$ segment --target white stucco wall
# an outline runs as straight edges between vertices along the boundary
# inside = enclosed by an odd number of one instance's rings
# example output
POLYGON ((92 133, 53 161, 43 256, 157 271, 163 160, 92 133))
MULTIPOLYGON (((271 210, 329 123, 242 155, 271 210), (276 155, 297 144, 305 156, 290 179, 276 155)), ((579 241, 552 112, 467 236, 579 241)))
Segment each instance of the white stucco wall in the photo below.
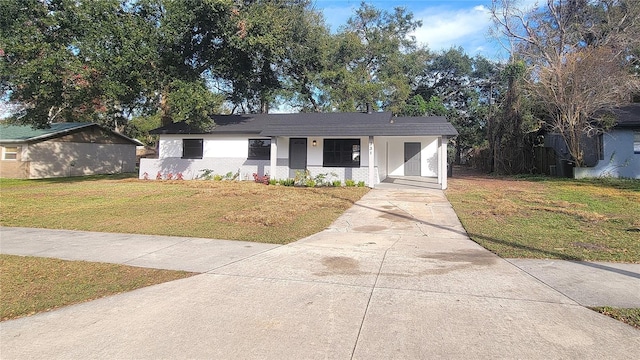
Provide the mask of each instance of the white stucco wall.
MULTIPOLYGON (((211 170, 213 174, 224 175, 228 173, 239 174, 241 180, 253 180, 253 172, 262 175, 270 173, 270 160, 247 160, 249 139, 269 139, 260 136, 222 135, 213 136, 209 135, 162 135, 159 141, 159 154, 158 159, 141 159, 140 165, 139 178, 147 177, 155 180, 159 172, 165 179, 169 173, 174 176, 179 173, 186 179, 195 179, 202 175, 204 170, 211 170), (182 159, 183 139, 203 139, 203 159, 182 159)), ((282 149, 278 149, 279 156, 282 149)))
POLYGON ((376 147, 378 155, 378 167, 381 168, 380 173, 386 176, 404 176, 404 142, 417 142, 421 143, 421 176, 430 177, 438 177, 438 137, 398 137, 400 138, 387 137, 376 139, 376 147), (386 159, 381 164, 381 159, 386 159))
POLYGON ((248 139, 262 138, 258 136, 251 137, 247 137, 228 135, 217 136, 214 140, 213 138, 200 135, 163 135, 159 142, 159 158, 182 158, 182 153, 183 139, 204 139, 203 144, 203 158, 247 158, 248 154, 248 139))
POLYGON ((640 179, 640 154, 634 154, 634 132, 631 130, 613 130, 603 135, 604 159, 599 161, 597 165, 593 167, 579 168, 574 168, 574 174, 576 178, 596 177, 618 177, 640 179))
MULTIPOLYGON (((162 135, 159 144, 159 159, 141 159, 140 168, 140 179, 146 176, 151 179, 155 179, 158 172, 165 176, 169 173, 175 174, 181 173, 185 179, 194 179, 201 175, 203 169, 210 169, 215 174, 223 175, 229 172, 240 172, 240 179, 251 180, 254 172, 261 174, 269 174, 276 179, 285 179, 290 177, 289 164, 289 137, 277 137, 277 151, 276 172, 271 171, 271 160, 247 160, 248 150, 248 140, 259 136, 224 136, 162 135), (203 139, 203 159, 182 159, 182 139, 203 139)), ((307 137, 307 167, 313 176, 323 173, 329 174, 334 173, 343 181, 347 179, 364 182, 371 186, 378 183, 389 175, 404 176, 404 142, 421 142, 421 176, 438 177, 438 137, 374 137, 374 184, 369 184, 369 137, 307 137), (360 138, 360 168, 323 167, 323 149, 324 139, 339 139, 342 138, 360 138), (315 139, 317 146, 312 146, 315 139)))

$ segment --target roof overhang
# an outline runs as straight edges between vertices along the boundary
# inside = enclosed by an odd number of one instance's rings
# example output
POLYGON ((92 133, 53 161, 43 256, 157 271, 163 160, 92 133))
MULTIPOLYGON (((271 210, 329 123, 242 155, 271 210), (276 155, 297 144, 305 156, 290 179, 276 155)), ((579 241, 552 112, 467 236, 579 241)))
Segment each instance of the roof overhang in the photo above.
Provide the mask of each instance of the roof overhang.
POLYGON ((390 123, 388 124, 373 124, 368 126, 354 125, 341 125, 333 128, 312 126, 313 125, 277 125, 269 126, 259 134, 268 137, 279 136, 293 137, 312 136, 455 136, 459 134, 454 127, 449 123, 434 123, 394 124, 390 123))

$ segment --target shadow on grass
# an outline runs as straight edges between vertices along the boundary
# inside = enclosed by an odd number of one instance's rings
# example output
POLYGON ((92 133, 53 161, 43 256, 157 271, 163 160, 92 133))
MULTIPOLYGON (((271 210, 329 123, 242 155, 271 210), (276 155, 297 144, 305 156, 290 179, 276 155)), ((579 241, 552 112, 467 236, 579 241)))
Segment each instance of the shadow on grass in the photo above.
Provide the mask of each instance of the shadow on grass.
POLYGON ((504 240, 494 238, 478 234, 469 233, 469 237, 480 244, 476 239, 490 243, 496 244, 530 252, 536 254, 540 255, 542 257, 550 257, 563 260, 578 261, 583 261, 584 259, 575 256, 552 251, 541 249, 504 240))
POLYGON ((483 172, 478 170, 467 168, 454 168, 454 173, 457 169, 458 174, 455 177, 463 178, 468 177, 473 177, 488 180, 526 181, 546 183, 553 183, 598 186, 596 187, 610 188, 640 192, 640 179, 617 178, 609 177, 579 179, 556 177, 538 174, 529 174, 503 175, 483 172))
POLYGON ((32 183, 47 184, 74 183, 90 181, 111 180, 136 179, 138 177, 137 173, 117 173, 119 174, 97 175, 78 176, 68 177, 45 178, 43 179, 18 179, 14 181, 34 182, 32 183))

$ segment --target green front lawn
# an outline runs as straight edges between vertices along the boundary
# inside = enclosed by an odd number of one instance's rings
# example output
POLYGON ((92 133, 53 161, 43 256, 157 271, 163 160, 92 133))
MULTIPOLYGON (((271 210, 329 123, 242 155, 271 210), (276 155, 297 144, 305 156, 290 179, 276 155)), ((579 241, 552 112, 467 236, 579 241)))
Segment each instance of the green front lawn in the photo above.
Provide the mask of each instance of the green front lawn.
POLYGON ((0 316, 0 320, 6 320, 50 310, 72 304, 83 302, 164 282, 180 279, 194 275, 188 272, 151 269, 112 264, 96 263, 81 261, 68 261, 55 259, 6 255, 0 255, 0 316))
POLYGON ((285 244, 321 231, 367 192, 367 188, 347 187, 301 188, 258 184, 253 182, 208 181, 150 181, 103 177, 38 180, 16 180, 0 179, 2 201, 0 205, 0 225, 9 226, 179 236, 225 239, 285 244))
POLYGON ((559 259, 640 263, 640 180, 607 179, 579 180, 537 177, 527 178, 508 177, 500 178, 471 174, 463 175, 450 179, 447 195, 462 223, 472 239, 501 257, 528 258, 552 258, 559 259))

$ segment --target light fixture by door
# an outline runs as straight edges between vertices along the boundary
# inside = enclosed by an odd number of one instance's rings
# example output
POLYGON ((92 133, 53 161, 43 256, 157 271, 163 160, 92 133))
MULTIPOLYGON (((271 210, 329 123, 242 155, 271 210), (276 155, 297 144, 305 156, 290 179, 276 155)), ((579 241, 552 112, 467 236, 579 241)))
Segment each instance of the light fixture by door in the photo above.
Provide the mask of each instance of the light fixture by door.
POLYGON ((315 147, 317 146, 317 141, 315 140, 312 141, 312 146, 315 147))

